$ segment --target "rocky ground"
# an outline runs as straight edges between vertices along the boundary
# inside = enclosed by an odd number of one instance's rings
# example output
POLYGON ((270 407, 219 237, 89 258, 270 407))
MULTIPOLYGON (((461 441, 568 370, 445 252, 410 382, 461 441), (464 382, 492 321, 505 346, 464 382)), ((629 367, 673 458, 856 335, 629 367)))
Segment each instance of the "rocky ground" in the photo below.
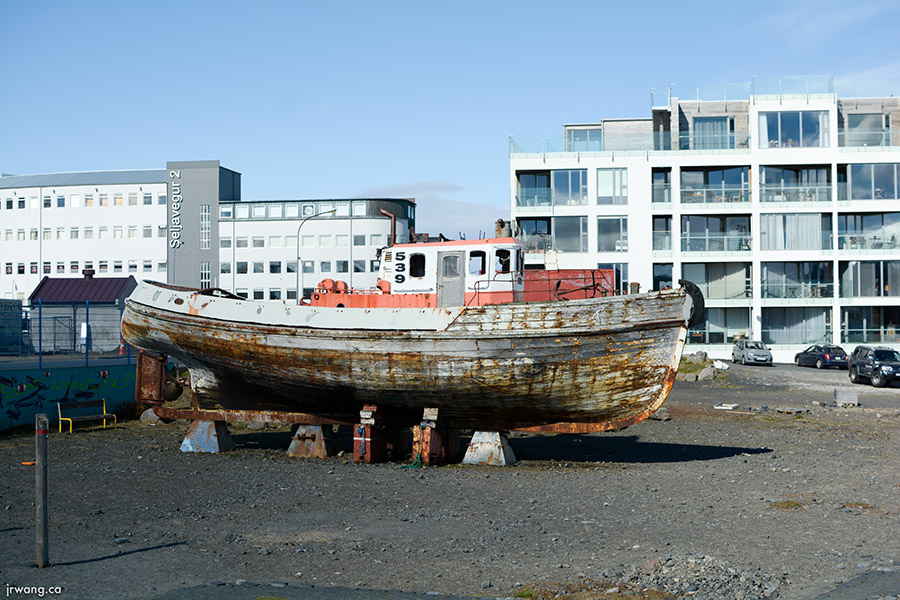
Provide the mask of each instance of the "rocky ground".
POLYGON ((220 455, 184 454, 178 451, 185 423, 150 426, 132 420, 115 431, 90 427, 51 437, 50 553, 52 568, 34 568, 34 471, 31 433, 0 435, 0 573, 6 597, 17 597, 11 586, 60 586, 63 598, 288 597, 293 598, 408 597, 390 592, 365 597, 365 589, 471 596, 535 598, 655 598, 734 599, 888 598, 900 592, 900 387, 881 389, 850 385, 845 371, 821 371, 780 365, 773 368, 736 366, 711 381, 677 383, 666 405, 671 420, 649 420, 618 433, 572 436, 514 435, 510 442, 519 462, 508 469, 464 466, 412 469, 400 464, 356 465, 345 456, 320 461, 286 458, 287 428, 253 432, 241 426, 231 427, 239 450, 220 455), (857 392, 862 408, 831 407, 834 389, 857 392), (714 409, 720 403, 739 404, 733 411, 714 409), (266 584, 264 588, 235 586, 244 581, 266 584))

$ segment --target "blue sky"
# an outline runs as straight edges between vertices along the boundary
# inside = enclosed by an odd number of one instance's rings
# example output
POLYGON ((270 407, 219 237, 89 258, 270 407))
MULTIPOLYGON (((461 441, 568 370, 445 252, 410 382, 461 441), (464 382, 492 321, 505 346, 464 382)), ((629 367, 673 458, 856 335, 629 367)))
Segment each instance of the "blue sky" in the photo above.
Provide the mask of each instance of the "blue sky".
POLYGON ((616 2, 400 2, 396 1, 216 2, 61 2, 0 0, 4 42, 0 65, 4 83, 0 103, 0 173, 27 173, 163 167, 166 160, 215 160, 242 173, 244 199, 322 198, 376 196, 416 197, 420 231, 472 237, 509 213, 508 136, 561 135, 562 124, 614 117, 649 117, 650 89, 674 84, 684 97, 761 77, 832 74, 843 80, 898 82, 900 67, 892 27, 900 21, 900 3, 894 1, 616 2))

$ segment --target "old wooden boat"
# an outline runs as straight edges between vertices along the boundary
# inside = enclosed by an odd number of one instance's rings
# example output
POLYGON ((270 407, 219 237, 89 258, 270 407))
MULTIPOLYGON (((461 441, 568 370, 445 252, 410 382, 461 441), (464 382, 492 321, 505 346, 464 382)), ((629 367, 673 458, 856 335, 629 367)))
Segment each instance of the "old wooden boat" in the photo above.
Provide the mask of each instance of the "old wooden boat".
POLYGON ((397 424, 420 422, 425 408, 438 409, 443 424, 449 427, 506 430, 552 426, 559 430, 583 431, 617 429, 646 418, 660 407, 672 387, 689 325, 703 314, 703 298, 694 285, 683 281, 680 288, 641 294, 612 295, 595 281, 579 286, 542 274, 547 290, 527 297, 524 247, 511 237, 482 240, 394 245, 383 251, 378 290, 349 290, 342 282, 322 281, 308 304, 248 300, 220 290, 197 290, 150 282, 141 283, 127 300, 122 325, 125 341, 139 348, 168 355, 189 367, 199 409, 215 411, 278 411, 338 422, 356 423, 363 405, 377 405, 380 414, 397 424))

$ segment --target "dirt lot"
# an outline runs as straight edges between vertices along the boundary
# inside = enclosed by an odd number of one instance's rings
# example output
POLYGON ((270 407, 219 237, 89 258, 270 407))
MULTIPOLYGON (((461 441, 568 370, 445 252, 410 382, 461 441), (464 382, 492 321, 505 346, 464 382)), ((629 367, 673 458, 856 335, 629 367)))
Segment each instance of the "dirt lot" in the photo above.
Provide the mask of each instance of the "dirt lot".
POLYGON ((845 371, 820 371, 780 365, 774 368, 735 366, 714 382, 678 383, 666 404, 672 420, 649 420, 619 433, 578 436, 514 436, 511 443, 519 462, 509 469, 455 466, 409 470, 398 464, 359 466, 342 457, 312 461, 285 458, 288 429, 251 432, 236 425, 232 429, 239 450, 221 455, 184 454, 178 451, 185 423, 151 426, 132 421, 116 431, 89 428, 51 437, 50 570, 34 569, 34 472, 20 462, 33 459, 32 434, 0 435, 0 578, 6 586, 62 586, 62 598, 152 598, 194 586, 239 580, 471 595, 525 597, 548 582, 566 582, 688 564, 716 563, 724 574, 680 582, 679 598, 758 597, 746 592, 724 592, 722 577, 729 575, 773 583, 770 597, 811 599, 864 572, 900 570, 900 387, 879 390, 849 384, 845 371), (830 408, 834 388, 857 390, 863 408, 830 408), (800 415, 748 409, 807 408, 800 415), (720 401, 740 404, 733 413, 712 408, 720 401))

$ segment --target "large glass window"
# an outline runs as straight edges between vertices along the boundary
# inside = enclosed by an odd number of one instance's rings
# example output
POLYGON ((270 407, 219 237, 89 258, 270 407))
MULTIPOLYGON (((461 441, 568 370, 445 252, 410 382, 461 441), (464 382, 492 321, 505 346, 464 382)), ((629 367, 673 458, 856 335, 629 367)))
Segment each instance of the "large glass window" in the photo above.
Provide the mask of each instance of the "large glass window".
POLYGON ((875 113, 873 114, 850 114, 842 117, 839 146, 857 147, 878 146, 891 146, 890 125, 890 118, 889 114, 875 113))
POLYGON ((682 215, 681 223, 682 251, 689 252, 698 252, 749 251, 751 239, 749 226, 750 220, 749 216, 709 215, 682 215))
POLYGON ((759 112, 759 148, 818 147, 829 147, 828 111, 783 111, 781 112, 759 112))
POLYGON ((587 237, 588 237, 587 226, 587 217, 583 216, 577 216, 573 217, 555 217, 553 220, 553 247, 560 252, 587 252, 588 248, 587 237))
POLYGON ((551 195, 550 172, 546 171, 543 172, 526 172, 518 174, 517 206, 522 207, 531 207, 550 206, 551 202, 551 195))
POLYGON ((843 249, 876 249, 876 250, 897 248, 900 241, 900 211, 890 213, 847 213, 838 215, 838 248, 843 249))
POLYGON ((549 249, 550 243, 550 218, 518 218, 518 239, 525 247, 528 252, 545 252, 549 249))
POLYGON ((693 149, 725 149, 734 148, 734 117, 722 116, 720 117, 695 117, 693 120, 693 149))
POLYGON ((587 205, 587 169, 577 169, 575 170, 556 170, 551 172, 551 176, 553 189, 553 201, 554 205, 587 205))
POLYGON ((682 267, 682 277, 696 284, 701 290, 705 298, 720 299, 738 299, 750 297, 750 263, 684 263, 682 267))
POLYGON ((831 309, 827 307, 762 307, 762 341, 768 344, 807 344, 831 342, 831 309))
POLYGON ((831 201, 831 167, 824 166, 761 166, 762 177, 760 189, 762 202, 802 202, 831 201))
POLYGON ((611 217, 598 217, 598 251, 603 252, 624 252, 628 250, 627 217, 621 216, 615 216, 611 217))
POLYGON ((750 327, 750 308, 705 308, 705 320, 690 329, 688 343, 703 344, 730 344, 739 338, 749 336, 751 332, 750 327))
POLYGON ((788 213, 784 214, 760 214, 760 241, 762 250, 820 250, 833 248, 831 215, 819 213, 788 213))
POLYGON ((622 294, 628 293, 629 289, 628 263, 598 263, 597 268, 599 270, 612 271, 613 284, 614 292, 622 294))
POLYGON ((833 297, 834 293, 832 262, 763 262, 761 266, 762 272, 762 288, 761 292, 763 298, 820 298, 833 297))
POLYGON ((672 217, 669 215, 660 215, 652 217, 652 225, 653 247, 654 251, 672 251, 672 217))
POLYGON ((895 343, 900 342, 900 307, 892 306, 874 306, 870 307, 850 307, 841 309, 841 320, 842 340, 846 343, 895 343))
POLYGON ((627 174, 627 168, 615 168, 611 169, 597 169, 597 203, 602 205, 605 204, 627 204, 628 195, 627 174))
POLYGON ((840 296, 848 298, 857 297, 893 297, 900 296, 900 261, 841 261, 839 265, 840 289, 840 296))
POLYGON ((862 200, 881 199, 898 199, 898 172, 900 165, 893 163, 886 163, 872 164, 861 164, 838 165, 837 169, 839 186, 839 200, 856 199, 862 200))
POLYGON ((750 182, 750 166, 740 166, 738 167, 698 167, 682 168, 681 173, 681 203, 747 202, 750 200, 749 186, 750 182))
POLYGON ((566 143, 565 152, 577 152, 598 151, 602 151, 602 130, 598 127, 586 129, 566 129, 566 143))
POLYGON ((673 263, 660 263, 658 264, 653 264, 653 291, 657 291, 672 288, 673 280, 673 263))

